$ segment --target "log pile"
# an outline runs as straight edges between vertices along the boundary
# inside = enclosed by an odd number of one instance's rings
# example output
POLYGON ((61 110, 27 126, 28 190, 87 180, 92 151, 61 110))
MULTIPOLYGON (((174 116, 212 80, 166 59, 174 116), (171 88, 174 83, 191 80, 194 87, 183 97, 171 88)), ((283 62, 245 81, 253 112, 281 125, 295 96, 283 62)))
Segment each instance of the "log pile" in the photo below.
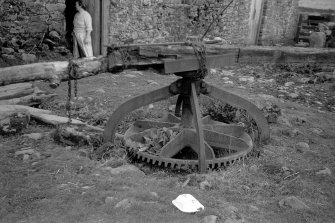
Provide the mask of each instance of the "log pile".
POLYGON ((77 130, 75 131, 56 131, 61 139, 67 138, 82 139, 81 141, 88 143, 85 137, 88 132, 95 136, 100 135, 103 130, 97 127, 91 126, 85 123, 72 118, 69 125, 69 118, 53 115, 51 111, 34 108, 30 106, 37 106, 46 100, 52 99, 57 95, 55 94, 42 91, 34 85, 33 81, 46 81, 50 83, 50 87, 54 88, 58 87, 61 81, 65 81, 69 79, 79 79, 98 74, 106 71, 105 57, 94 57, 68 61, 60 61, 44 63, 37 63, 10 67, 0 68, 0 135, 10 135, 19 133, 28 127, 31 120, 53 126, 57 129, 62 128, 66 130, 77 130), (69 75, 69 68, 72 65, 75 70, 75 77, 69 75), (86 132, 81 134, 80 130, 86 132), (64 128, 60 126, 66 126, 64 128))
POLYGON ((36 87, 31 83, 19 83, 0 87, 0 105, 20 105, 35 106, 41 104, 44 100, 48 100, 51 99, 56 96, 56 94, 50 93, 43 91, 42 91, 37 87, 36 87))
MULTIPOLYGON (((56 127, 69 123, 69 119, 67 117, 63 117, 55 115, 53 115, 51 111, 47 110, 39 109, 27 106, 21 105, 0 105, 0 135, 7 135, 19 133, 26 128, 27 128, 31 120, 49 125, 56 127)), ((85 123, 75 119, 71 119, 71 123, 67 126, 71 126, 71 128, 78 129, 85 129, 86 132, 94 132, 95 134, 102 133, 103 129, 89 125, 85 123)))
POLYGON ((42 113, 46 114, 51 113, 50 111, 32 108, 33 107, 18 105, 0 105, 0 135, 9 135, 19 133, 23 130, 28 127, 31 117, 32 114, 37 114, 42 113))

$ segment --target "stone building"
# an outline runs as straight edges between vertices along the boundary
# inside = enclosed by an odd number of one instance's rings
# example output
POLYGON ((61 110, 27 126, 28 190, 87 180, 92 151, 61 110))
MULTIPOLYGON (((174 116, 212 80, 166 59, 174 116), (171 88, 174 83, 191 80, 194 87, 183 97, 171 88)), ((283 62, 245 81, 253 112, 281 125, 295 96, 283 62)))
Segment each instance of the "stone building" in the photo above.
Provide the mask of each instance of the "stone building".
POLYGON ((54 51, 64 51, 64 47, 56 48, 64 44, 64 40, 62 43, 62 36, 64 33, 64 20, 65 0, 46 0, 42 1, 38 0, 0 0, 0 49, 1 54, 0 61, 2 65, 6 64, 11 65, 34 62, 36 58, 35 54, 38 50, 43 51, 49 51, 52 47, 54 51), (44 37, 47 33, 50 37, 47 41, 43 41, 44 37))
MULTIPOLYGON (((324 10, 333 15, 335 11, 335 0, 320 0, 317 4, 311 0, 235 0, 221 16, 216 17, 224 7, 228 5, 230 0, 138 0, 87 0, 88 10, 93 18, 93 34, 94 54, 98 55, 105 52, 105 46, 114 43, 118 43, 126 40, 136 43, 144 43, 178 41, 184 41, 186 36, 202 36, 213 20, 213 14, 216 21, 208 33, 207 38, 220 37, 228 44, 249 45, 260 45, 293 44, 296 37, 300 11, 308 9, 324 10)), ((70 37, 72 19, 75 12, 73 0, 0 0, 0 32, 1 60, 11 60, 19 58, 30 62, 35 59, 31 55, 50 51, 67 54, 65 37, 70 37)))

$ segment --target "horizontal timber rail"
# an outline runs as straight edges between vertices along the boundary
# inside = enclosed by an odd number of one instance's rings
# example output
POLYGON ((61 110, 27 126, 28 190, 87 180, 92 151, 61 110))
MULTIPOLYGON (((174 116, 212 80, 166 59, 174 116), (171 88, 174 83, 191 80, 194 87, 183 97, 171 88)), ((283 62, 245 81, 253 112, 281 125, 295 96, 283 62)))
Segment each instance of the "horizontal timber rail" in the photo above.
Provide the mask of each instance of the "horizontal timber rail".
MULTIPOLYGON (((77 67, 77 78, 80 79, 106 72, 111 72, 126 69, 143 69, 151 67, 163 73, 165 67, 170 69, 169 72, 173 72, 167 60, 177 60, 191 64, 196 62, 194 55, 194 49, 185 42, 177 42, 173 43, 145 44, 120 45, 124 47, 134 46, 130 53, 133 60, 130 60, 126 66, 120 57, 120 54, 110 55, 73 60, 77 67)), ((335 49, 319 49, 291 47, 263 47, 259 46, 241 47, 226 45, 207 44, 206 47, 207 57, 213 57, 212 62, 216 64, 217 68, 224 66, 230 66, 236 64, 276 64, 299 63, 315 63, 335 66, 335 49)), ((50 82, 50 87, 57 87, 61 81, 65 81, 69 79, 68 71, 68 61, 56 61, 52 62, 45 62, 0 68, 0 86, 19 83, 41 80, 50 82)))
POLYGON ((137 47, 148 46, 162 46, 179 45, 190 45, 190 42, 168 42, 164 43, 152 43, 144 44, 146 43, 132 44, 128 44, 112 45, 105 45, 105 47, 116 48, 116 49, 119 48, 137 47))

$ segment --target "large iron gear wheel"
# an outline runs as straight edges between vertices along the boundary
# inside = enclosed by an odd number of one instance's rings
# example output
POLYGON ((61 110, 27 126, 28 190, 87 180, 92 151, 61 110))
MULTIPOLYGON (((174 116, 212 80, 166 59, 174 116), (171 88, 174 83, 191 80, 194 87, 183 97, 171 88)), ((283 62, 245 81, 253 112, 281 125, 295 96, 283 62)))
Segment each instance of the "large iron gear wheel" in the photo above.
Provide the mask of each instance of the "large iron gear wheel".
POLYGON ((176 116, 170 115, 165 119, 157 121, 139 121, 133 124, 129 130, 125 133, 125 140, 129 139, 139 142, 141 141, 146 130, 165 127, 172 128, 179 128, 180 130, 176 137, 165 145, 163 147, 158 155, 152 155, 145 152, 136 151, 135 156, 140 159, 149 163, 161 165, 174 168, 181 168, 185 166, 197 167, 201 173, 205 173, 208 168, 214 168, 229 165, 248 156, 253 147, 253 143, 249 135, 245 133, 243 127, 235 125, 229 125, 211 120, 209 117, 201 118, 198 97, 201 93, 211 98, 217 99, 229 104, 246 110, 256 123, 258 130, 260 141, 265 143, 269 138, 269 129, 265 118, 260 110, 252 103, 230 92, 220 89, 201 80, 195 81, 186 77, 183 77, 170 85, 142 95, 135 97, 124 103, 115 111, 107 123, 104 133, 104 141, 113 141, 118 124, 126 114, 136 109, 152 103, 167 99, 175 95, 179 95, 176 106, 176 114, 180 113, 181 119, 177 118, 176 116), (190 147, 197 153, 199 160, 179 159, 173 158, 185 147, 190 147), (217 154, 225 150, 232 151, 228 155, 218 156, 217 154))
MULTIPOLYGON (((230 125, 216 121, 214 121, 208 116, 201 119, 204 129, 204 137, 206 148, 206 160, 207 168, 212 169, 230 165, 247 157, 253 149, 253 142, 249 135, 245 133, 243 127, 236 125, 230 125), (230 153, 223 155, 223 149, 225 152, 230 151, 230 153)), ((141 160, 150 164, 179 169, 189 168, 193 169, 198 168, 198 159, 180 159, 174 158, 174 153, 176 145, 193 147, 192 146, 194 140, 193 138, 192 129, 182 129, 174 139, 173 139, 162 148, 160 154, 155 155, 133 149, 135 158, 141 160)), ((156 121, 145 120, 135 122, 126 132, 124 136, 126 143, 130 140, 140 143, 143 143, 143 137, 148 130, 165 127, 172 129, 180 129, 181 120, 173 115, 169 114, 168 116, 156 121)))

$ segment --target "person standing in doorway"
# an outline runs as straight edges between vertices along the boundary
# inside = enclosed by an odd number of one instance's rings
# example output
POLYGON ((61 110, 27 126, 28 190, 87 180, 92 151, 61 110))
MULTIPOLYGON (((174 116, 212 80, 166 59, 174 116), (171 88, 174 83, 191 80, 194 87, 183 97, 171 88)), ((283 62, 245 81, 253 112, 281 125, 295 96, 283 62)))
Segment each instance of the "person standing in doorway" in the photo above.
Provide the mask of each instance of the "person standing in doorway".
POLYGON ((74 39, 73 40, 73 54, 74 58, 85 57, 92 57, 93 55, 92 43, 91 39, 92 25, 92 19, 90 14, 86 11, 86 7, 84 5, 83 0, 76 0, 75 5, 77 12, 74 18, 73 25, 74 25, 73 34, 74 39))

